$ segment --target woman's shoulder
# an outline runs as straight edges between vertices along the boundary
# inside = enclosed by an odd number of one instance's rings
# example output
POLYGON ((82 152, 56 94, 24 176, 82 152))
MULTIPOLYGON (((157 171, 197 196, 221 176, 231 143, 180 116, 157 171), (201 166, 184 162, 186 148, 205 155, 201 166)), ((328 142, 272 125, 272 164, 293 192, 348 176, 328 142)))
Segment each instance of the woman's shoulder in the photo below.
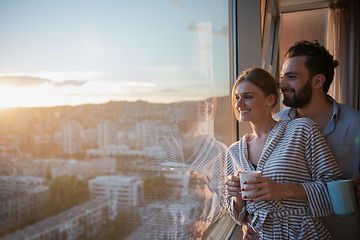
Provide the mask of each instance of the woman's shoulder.
POLYGON ((308 118, 296 118, 298 119, 290 120, 285 120, 283 121, 288 121, 287 125, 287 129, 300 130, 309 130, 315 128, 313 127, 317 127, 317 124, 310 119, 308 118))
POLYGON ((240 142, 242 140, 238 140, 240 141, 237 141, 233 143, 229 146, 229 151, 233 151, 235 149, 239 148, 240 142))
MULTIPOLYGON (((312 126, 317 124, 315 123, 310 119, 308 118, 296 118, 298 119, 288 120, 287 119, 288 123, 288 124, 298 126, 312 126)), ((285 121, 287 120, 282 120, 285 121)))
POLYGON ((232 152, 235 151, 239 151, 239 149, 241 145, 245 140, 245 139, 248 134, 245 134, 240 140, 233 143, 232 143, 228 149, 228 151, 232 152))

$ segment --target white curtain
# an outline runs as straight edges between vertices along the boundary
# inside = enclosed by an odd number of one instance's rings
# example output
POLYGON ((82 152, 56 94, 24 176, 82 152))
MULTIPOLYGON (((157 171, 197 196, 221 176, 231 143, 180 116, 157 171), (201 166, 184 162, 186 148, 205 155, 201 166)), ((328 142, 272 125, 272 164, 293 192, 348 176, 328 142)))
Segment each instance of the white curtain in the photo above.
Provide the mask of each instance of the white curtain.
POLYGON ((349 0, 347 1, 330 4, 327 31, 327 47, 330 53, 334 55, 334 58, 338 60, 340 64, 335 72, 334 81, 329 90, 329 94, 339 102, 350 106, 360 111, 359 90, 360 74, 359 70, 360 66, 360 45, 359 43, 360 39, 359 35, 360 19, 360 1, 356 0, 349 0))

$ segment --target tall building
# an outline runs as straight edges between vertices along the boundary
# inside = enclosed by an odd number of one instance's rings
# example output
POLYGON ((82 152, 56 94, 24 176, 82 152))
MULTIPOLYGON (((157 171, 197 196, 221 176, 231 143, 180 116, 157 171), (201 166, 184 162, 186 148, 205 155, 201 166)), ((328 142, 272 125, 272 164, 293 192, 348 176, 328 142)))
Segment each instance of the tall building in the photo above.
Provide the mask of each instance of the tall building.
POLYGON ((63 125, 63 152, 66 154, 75 154, 81 152, 81 135, 82 127, 79 123, 75 121, 72 121, 68 123, 63 125))
POLYGON ((98 124, 98 148, 102 148, 113 145, 117 145, 117 141, 116 130, 117 132, 116 126, 114 123, 108 120, 107 120, 98 124))

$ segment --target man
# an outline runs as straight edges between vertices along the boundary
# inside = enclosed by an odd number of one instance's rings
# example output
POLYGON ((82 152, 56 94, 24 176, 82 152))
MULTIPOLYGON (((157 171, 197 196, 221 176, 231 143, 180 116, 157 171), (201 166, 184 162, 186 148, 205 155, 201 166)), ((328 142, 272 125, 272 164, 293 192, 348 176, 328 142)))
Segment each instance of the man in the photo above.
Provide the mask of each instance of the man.
MULTIPOLYGON (((298 42, 289 49, 285 56, 285 61, 281 73, 281 80, 280 87, 284 97, 283 104, 289 108, 274 115, 274 120, 304 118, 310 118, 318 125, 325 139, 332 151, 346 179, 353 179, 356 190, 358 208, 360 209, 360 142, 360 112, 345 105, 337 103, 334 99, 327 95, 328 90, 333 80, 334 70, 339 64, 328 51, 316 41, 313 42, 303 41, 298 42)), ((334 215, 324 218, 324 223, 334 239, 360 239, 360 218, 358 213, 356 216, 341 218, 334 215)), ((256 239, 254 232, 245 225, 243 225, 244 239, 256 239)))
MULTIPOLYGON (((339 64, 328 51, 316 41, 313 42, 303 41, 298 42, 289 49, 285 56, 285 61, 281 73, 281 80, 280 87, 284 98, 282 103, 290 108, 276 114, 273 119, 294 119, 300 117, 312 119, 319 127, 325 139, 332 151, 346 179, 352 179, 356 187, 356 191, 358 208, 360 209, 360 123, 360 112, 345 105, 337 103, 334 99, 327 95, 328 90, 333 80, 334 70, 339 64)), ((323 219, 326 226, 334 239, 360 239, 360 235, 359 231, 360 227, 359 215, 351 217, 341 218, 334 215, 323 219)))

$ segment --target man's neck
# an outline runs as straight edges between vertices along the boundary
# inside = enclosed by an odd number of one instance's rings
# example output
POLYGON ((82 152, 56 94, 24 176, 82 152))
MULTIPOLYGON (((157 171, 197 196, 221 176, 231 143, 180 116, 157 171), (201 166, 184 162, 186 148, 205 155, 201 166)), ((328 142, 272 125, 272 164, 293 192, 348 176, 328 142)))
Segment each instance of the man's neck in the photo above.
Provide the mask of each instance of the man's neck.
POLYGON ((305 107, 296 109, 297 112, 299 117, 305 118, 309 118, 313 121, 319 126, 321 131, 325 128, 331 119, 331 118, 333 114, 333 103, 328 99, 326 95, 322 94, 320 95, 316 95, 314 94, 311 99, 310 103, 305 107))

